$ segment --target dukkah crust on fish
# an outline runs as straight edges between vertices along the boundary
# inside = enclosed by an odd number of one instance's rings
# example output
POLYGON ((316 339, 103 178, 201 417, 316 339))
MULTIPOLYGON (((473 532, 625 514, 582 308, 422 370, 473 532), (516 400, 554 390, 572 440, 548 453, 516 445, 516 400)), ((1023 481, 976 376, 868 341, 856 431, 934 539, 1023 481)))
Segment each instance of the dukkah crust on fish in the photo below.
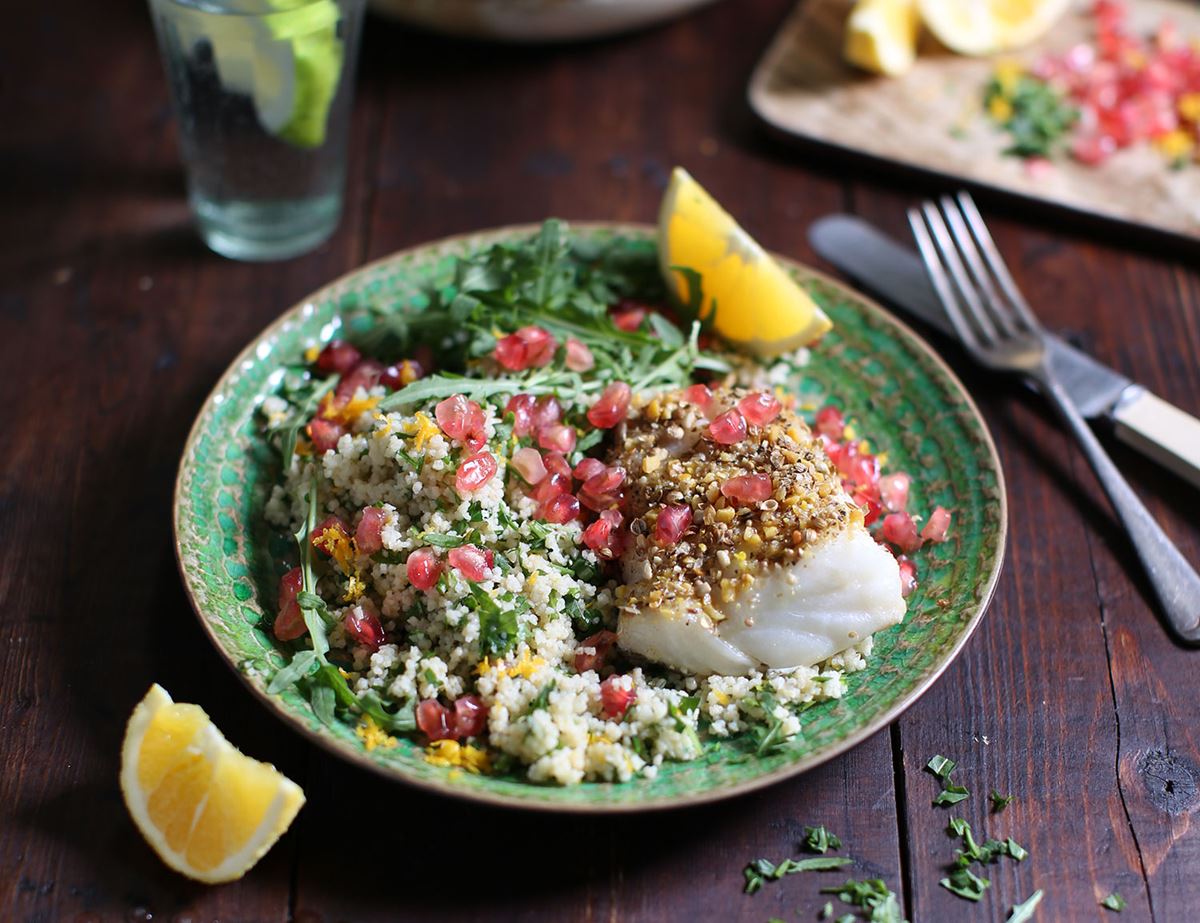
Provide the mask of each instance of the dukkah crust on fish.
POLYGON ((716 392, 707 414, 675 392, 642 403, 624 426, 610 460, 627 470, 627 510, 632 538, 621 559, 626 583, 619 591, 621 647, 676 668, 701 673, 744 673, 755 669, 811 665, 861 641, 875 631, 901 620, 904 610, 898 567, 892 555, 872 540, 864 527, 862 511, 844 491, 839 475, 814 434, 795 413, 785 410, 763 427, 750 426, 746 438, 732 445, 722 445, 709 437, 709 419, 734 406, 747 392, 733 388, 716 392), (663 546, 655 541, 656 520, 665 506, 688 505, 693 524, 676 544, 663 546), (771 479, 771 495, 762 501, 741 501, 724 496, 720 488, 732 478, 763 474, 771 479))

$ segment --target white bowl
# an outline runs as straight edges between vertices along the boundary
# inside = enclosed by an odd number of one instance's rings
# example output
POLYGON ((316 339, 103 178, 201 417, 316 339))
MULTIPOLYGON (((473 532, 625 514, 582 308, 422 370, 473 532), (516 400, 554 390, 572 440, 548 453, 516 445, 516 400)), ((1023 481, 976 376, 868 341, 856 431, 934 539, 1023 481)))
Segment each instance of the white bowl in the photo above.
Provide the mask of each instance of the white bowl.
POLYGON ((380 14, 437 31, 455 35, 515 42, 546 42, 600 37, 634 29, 676 16, 715 1, 711 0, 371 0, 372 8, 380 14))

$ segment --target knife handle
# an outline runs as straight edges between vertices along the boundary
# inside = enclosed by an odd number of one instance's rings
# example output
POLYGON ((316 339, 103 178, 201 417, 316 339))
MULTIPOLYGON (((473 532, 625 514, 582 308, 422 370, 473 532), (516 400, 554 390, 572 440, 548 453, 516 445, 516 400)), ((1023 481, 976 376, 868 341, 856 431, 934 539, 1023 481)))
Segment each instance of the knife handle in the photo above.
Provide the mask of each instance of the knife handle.
POLYGON ((1142 388, 1134 386, 1119 401, 1112 413, 1118 438, 1160 463, 1195 486, 1200 487, 1200 421, 1142 388))

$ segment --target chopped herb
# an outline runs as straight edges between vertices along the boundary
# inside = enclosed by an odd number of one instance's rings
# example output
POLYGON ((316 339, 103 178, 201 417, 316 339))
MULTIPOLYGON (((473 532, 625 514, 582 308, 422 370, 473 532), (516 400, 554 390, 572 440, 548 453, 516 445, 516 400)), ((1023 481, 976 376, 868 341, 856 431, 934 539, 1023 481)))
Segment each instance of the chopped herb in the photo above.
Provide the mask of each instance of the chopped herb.
POLYGON ((943 887, 961 898, 973 901, 980 901, 984 892, 990 885, 990 880, 975 875, 969 868, 959 867, 953 870, 948 878, 944 878, 938 883, 943 887))
POLYGON ((904 920, 896 895, 888 888, 883 880, 878 878, 861 880, 848 879, 843 885, 820 889, 822 893, 835 894, 841 902, 870 911, 869 919, 875 923, 908 923, 904 920))
POLYGON ((407 559, 407 553, 398 551, 382 550, 371 555, 372 561, 383 564, 392 565, 404 564, 407 559))
POLYGON ((552 680, 543 687, 531 702, 527 713, 531 713, 548 707, 550 695, 556 688, 556 680, 552 680))
POLYGON ((1051 156, 1057 146, 1079 119, 1079 113, 1062 94, 1046 82, 1028 74, 1022 74, 1014 80, 991 79, 984 91, 984 106, 991 120, 1009 134, 1011 144, 1003 153, 1023 158, 1051 156))
POLYGON ((804 829, 805 837, 803 845, 808 851, 824 854, 829 849, 838 850, 842 845, 839 837, 831 833, 823 826, 813 827, 806 826, 804 829))
POLYGON ((773 694, 770 690, 764 687, 759 690, 756 696, 756 702, 763 711, 765 716, 763 724, 754 726, 751 731, 752 738, 755 742, 755 754, 761 756, 776 752, 786 746, 786 741, 783 735, 782 720, 774 715, 777 704, 773 694))
POLYGON ((857 923, 857 918, 850 912, 839 917, 834 923, 857 923))
POLYGON ((946 785, 943 789, 933 801, 933 806, 947 806, 956 804, 964 800, 969 796, 969 792, 965 787, 952 783, 946 785))
POLYGON ((484 656, 493 657, 502 656, 515 647, 519 639, 519 626, 516 607, 503 608, 486 592, 477 586, 473 586, 469 597, 480 620, 480 649, 484 656))
POLYGON ((423 675, 427 683, 431 685, 439 685, 439 680, 434 672, 431 668, 427 668, 423 671, 423 675))
POLYGON ((853 860, 839 857, 815 857, 801 860, 785 859, 777 865, 761 858, 747 865, 743 872, 747 882, 745 893, 753 893, 761 888, 765 880, 778 880, 788 875, 806 871, 820 871, 841 868, 852 864, 853 860))
POLYGON ((425 532, 420 534, 420 540, 434 547, 445 549, 458 547, 466 543, 466 539, 460 535, 451 535, 425 532))
POLYGON ((834 910, 832 902, 826 902, 823 907, 819 915, 819 919, 829 919, 833 914, 834 910))
POLYGON ((927 763, 925 768, 930 771, 938 778, 943 781, 947 780, 957 765, 956 762, 940 755, 934 755, 927 763))
POLYGON ((668 715, 675 719, 675 730, 686 735, 691 741, 697 753, 703 752, 703 745, 694 726, 684 718, 684 711, 676 703, 668 701, 668 715))
POLYGON ((1039 889, 1032 894, 1026 901, 1013 907, 1013 909, 1005 923, 1025 923, 1032 918, 1034 911, 1040 902, 1043 896, 1043 891, 1039 889))
POLYGON ((1008 795, 1009 796, 1002 795, 993 788, 990 793, 991 807, 993 813, 998 813, 1002 811, 1014 800, 1014 796, 1008 795))
POLYGON ((1010 837, 1004 841, 1004 843, 1007 855, 1015 860, 1019 862, 1024 860, 1028 855, 1028 851, 1026 850, 1010 837))
POLYGON ((1107 896, 1099 904, 1104 908, 1118 913, 1124 910, 1127 906, 1127 901, 1118 893, 1114 891, 1107 896))

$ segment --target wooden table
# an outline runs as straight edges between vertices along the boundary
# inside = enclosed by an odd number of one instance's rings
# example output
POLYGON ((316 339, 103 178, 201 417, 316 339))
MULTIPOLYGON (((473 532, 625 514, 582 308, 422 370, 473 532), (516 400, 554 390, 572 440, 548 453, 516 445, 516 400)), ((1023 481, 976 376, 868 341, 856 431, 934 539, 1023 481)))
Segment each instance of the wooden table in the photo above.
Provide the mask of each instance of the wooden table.
MULTIPOLYGON (((860 876, 885 877, 915 922, 997 920, 1038 887, 1046 893, 1039 921, 1101 920, 1097 901, 1114 889, 1130 901, 1122 920, 1190 921, 1200 907, 1200 831, 1189 828, 1200 801, 1200 652, 1179 648, 1163 634, 1131 555, 1077 449, 1021 387, 976 373, 951 346, 944 351, 980 403, 1001 449, 1011 498, 1008 560, 991 611, 959 660, 897 724, 817 771, 725 804, 643 817, 583 818, 528 815, 450 802, 375 778, 309 746, 250 699, 202 635, 183 595, 172 552, 169 512, 175 467, 190 420, 225 364, 256 331, 311 289, 369 259, 449 233, 546 217, 652 220, 670 167, 682 162, 769 247, 811 261, 805 228, 826 212, 850 209, 900 235, 904 208, 929 189, 907 179, 768 141, 743 102, 747 76, 790 1, 723 2, 676 24, 613 41, 547 50, 456 44, 372 20, 366 36, 353 131, 347 213, 338 236, 314 254, 285 264, 239 265, 208 253, 190 232, 165 85, 144 3, 121 0, 98 6, 77 1, 10 9, 0 37, 0 160, 6 197, 0 228, 0 340, 6 444, 0 474, 0 919, 14 921, 487 921, 812 920, 839 873, 797 875, 745 897, 740 870, 751 858, 792 856, 804 825, 824 824, 841 836, 860 876), (128 713, 152 680, 207 709, 235 743, 300 780, 310 799, 294 828, 244 881, 217 889, 196 885, 163 868, 130 825, 116 785, 119 744, 128 713), (984 797, 971 799, 968 820, 1027 846, 1029 859, 992 866, 993 887, 980 905, 968 905, 937 886, 953 848, 922 764, 935 752, 959 759, 958 778, 981 796, 993 788, 1017 797, 1003 815, 984 817, 984 797)), ((1026 292, 1051 326, 1193 413, 1200 412, 1200 277, 1193 252, 1164 257, 1159 243, 1132 244, 1122 230, 1081 230, 988 198, 983 204, 1026 292)), ((1110 441, 1119 463, 1192 560, 1200 562, 1200 494, 1110 441)))

